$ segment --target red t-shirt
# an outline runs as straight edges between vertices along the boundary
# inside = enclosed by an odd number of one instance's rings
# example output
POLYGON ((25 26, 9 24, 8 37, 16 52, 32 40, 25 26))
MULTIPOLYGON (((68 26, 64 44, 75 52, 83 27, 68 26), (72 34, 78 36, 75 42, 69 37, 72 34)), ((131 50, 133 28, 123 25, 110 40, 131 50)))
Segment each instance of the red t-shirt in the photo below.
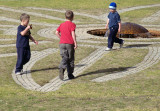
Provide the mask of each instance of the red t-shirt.
POLYGON ((74 44, 74 42, 72 36, 72 31, 75 31, 76 27, 76 25, 70 21, 67 21, 63 23, 57 28, 57 31, 61 33, 60 42, 60 44, 74 44))

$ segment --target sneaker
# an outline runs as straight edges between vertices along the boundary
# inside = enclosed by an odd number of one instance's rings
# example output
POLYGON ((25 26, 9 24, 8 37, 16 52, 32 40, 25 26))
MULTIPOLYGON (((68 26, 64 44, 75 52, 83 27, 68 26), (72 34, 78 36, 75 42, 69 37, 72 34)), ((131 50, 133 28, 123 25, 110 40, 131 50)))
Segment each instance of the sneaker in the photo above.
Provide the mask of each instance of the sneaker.
POLYGON ((120 43, 120 48, 122 48, 124 44, 124 40, 123 39, 121 45, 120 43))
POLYGON ((69 75, 68 76, 69 79, 74 79, 75 78, 73 74, 69 75))
POLYGON ((104 50, 107 51, 111 51, 112 49, 113 48, 108 48, 108 47, 104 50))
POLYGON ((21 74, 24 74, 23 69, 21 70, 21 74))
POLYGON ((64 73, 65 69, 61 68, 59 70, 59 77, 62 81, 64 78, 64 73))
POLYGON ((21 75, 21 72, 17 72, 14 74, 18 75, 21 75))

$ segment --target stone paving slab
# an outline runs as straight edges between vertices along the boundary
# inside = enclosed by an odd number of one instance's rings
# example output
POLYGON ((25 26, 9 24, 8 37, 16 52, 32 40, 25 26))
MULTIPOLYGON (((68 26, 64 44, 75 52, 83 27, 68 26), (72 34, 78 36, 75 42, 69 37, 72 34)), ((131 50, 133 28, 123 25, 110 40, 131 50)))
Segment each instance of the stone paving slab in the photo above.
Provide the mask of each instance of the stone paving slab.
POLYGON ((35 90, 41 87, 40 85, 35 82, 32 78, 31 73, 31 71, 30 71, 33 65, 39 60, 46 57, 47 56, 58 51, 58 49, 49 49, 39 52, 33 52, 31 58, 31 60, 25 65, 23 70, 25 73, 21 75, 17 75, 13 72, 15 71, 13 69, 12 76, 15 82, 22 86, 23 87, 30 90, 35 90))
POLYGON ((3 34, 6 35, 17 35, 17 26, 12 28, 6 29, 4 30, 3 34))
MULTIPOLYGON (((1 10, 9 11, 19 13, 26 13, 30 15, 41 17, 49 19, 56 20, 65 21, 65 19, 63 18, 56 17, 49 15, 44 14, 35 12, 31 12, 22 10, 15 9, 6 7, 0 7, 1 10)), ((79 23, 79 21, 75 21, 73 22, 79 23)))
MULTIPOLYGON (((14 80, 15 80, 17 84, 19 84, 23 87, 30 90, 35 90, 44 92, 53 91, 54 91, 60 88, 60 86, 68 82, 66 74, 65 77, 66 81, 62 81, 57 77, 50 81, 51 82, 41 87, 40 85, 39 85, 32 79, 30 70, 35 63, 39 60, 54 52, 56 52, 54 51, 58 49, 56 49, 53 51, 50 49, 46 50, 45 50, 41 52, 36 52, 32 53, 32 56, 30 62, 27 63, 24 68, 24 73, 26 70, 26 74, 20 75, 15 75, 13 70, 13 72, 12 75, 14 80)), ((75 70, 74 75, 77 75, 85 70, 102 57, 103 57, 102 55, 106 53, 109 53, 104 51, 105 49, 105 47, 98 49, 92 53, 86 58, 82 60, 79 64, 76 65, 80 66, 82 67, 76 67, 75 70)))
MULTIPOLYGON (((27 7, 28 9, 39 10, 48 11, 52 11, 61 13, 65 13, 67 11, 65 10, 52 9, 46 8, 32 7, 27 7)), ((84 13, 75 12, 74 10, 74 14, 77 15, 88 17, 95 19, 96 19, 100 20, 101 19, 97 16, 84 13)))
POLYGON ((17 56, 17 53, 9 53, 5 54, 0 54, 0 58, 5 57, 17 56))
POLYGON ((55 35, 56 29, 59 27, 53 27, 51 28, 47 28, 39 30, 37 33, 39 36, 49 38, 56 39, 60 39, 55 35))
POLYGON ((151 23, 157 21, 160 17, 160 11, 159 11, 155 13, 149 17, 147 17, 141 20, 142 22, 146 22, 149 23, 147 22, 151 23))
MULTIPOLYGON (((45 23, 33 22, 31 21, 30 23, 34 25, 36 25, 40 26, 38 25, 42 26, 46 26, 53 27, 57 26, 58 28, 59 25, 49 23, 45 23)), ((4 17, 0 16, 0 21, 7 21, 17 23, 19 24, 21 22, 19 20, 11 18, 4 17)))
MULTIPOLYGON (((87 33, 85 33, 89 30, 98 29, 94 27, 89 27, 87 28, 80 28, 76 29, 77 40, 85 39, 92 38, 96 38, 95 36, 87 33)), ((57 38, 55 34, 54 34, 57 28, 58 27, 53 27, 51 28, 45 28, 38 31, 37 34, 43 37, 49 38, 58 39, 58 36, 57 38)), ((98 27, 101 28, 105 28, 103 27, 98 27)), ((100 37, 99 38, 98 36, 96 37, 100 39, 100 37)))
POLYGON ((0 41, 10 41, 15 40, 17 39, 0 39, 0 41))
MULTIPOLYGON (((8 47, 16 47, 16 44, 9 44, 5 45, 0 45, 1 48, 8 47)), ((52 43, 51 41, 39 41, 39 44, 52 43)), ((30 42, 30 45, 34 45, 36 43, 30 42)))
POLYGON ((9 28, 18 27, 15 25, 4 25, 0 24, 0 27, 4 27, 7 28, 5 27, 9 28))
MULTIPOLYGON (((85 40, 78 40, 78 42, 89 43, 106 43, 107 45, 107 42, 108 38, 105 38, 107 39, 103 41, 99 41, 85 40)), ((125 44, 134 44, 132 45, 137 44, 160 44, 160 42, 125 42, 125 44)))
POLYGON ((32 12, 21 10, 14 9, 5 7, 0 7, 1 10, 9 11, 13 12, 22 13, 26 13, 30 15, 41 17, 43 17, 49 19, 58 20, 65 21, 65 19, 60 19, 62 18, 55 17, 48 15, 44 14, 46 15, 40 13, 32 12))

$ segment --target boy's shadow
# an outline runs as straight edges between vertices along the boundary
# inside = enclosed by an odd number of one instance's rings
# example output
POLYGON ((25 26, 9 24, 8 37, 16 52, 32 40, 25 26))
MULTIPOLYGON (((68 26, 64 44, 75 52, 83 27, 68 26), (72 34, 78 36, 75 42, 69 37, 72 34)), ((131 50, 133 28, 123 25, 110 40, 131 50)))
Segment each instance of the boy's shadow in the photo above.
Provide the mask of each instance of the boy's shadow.
POLYGON ((153 44, 135 44, 133 45, 128 45, 125 47, 123 48, 128 48, 141 47, 147 47, 153 44))
POLYGON ((101 69, 96 71, 90 72, 80 75, 74 78, 76 79, 80 77, 87 76, 91 75, 102 74, 106 73, 106 75, 112 73, 114 73, 124 71, 128 69, 129 68, 135 68, 133 67, 121 67, 117 68, 113 68, 105 69, 101 69))
POLYGON ((55 67, 51 68, 47 68, 34 70, 31 70, 31 73, 39 72, 44 71, 54 70, 59 69, 58 67, 55 67))
MULTIPOLYGON (((58 69, 59 71, 59 67, 54 67, 52 68, 47 68, 34 70, 31 70, 31 73, 39 72, 43 71, 56 70, 58 69)), ((75 65, 75 67, 81 67, 85 65, 86 64, 83 64, 79 65, 75 65)))

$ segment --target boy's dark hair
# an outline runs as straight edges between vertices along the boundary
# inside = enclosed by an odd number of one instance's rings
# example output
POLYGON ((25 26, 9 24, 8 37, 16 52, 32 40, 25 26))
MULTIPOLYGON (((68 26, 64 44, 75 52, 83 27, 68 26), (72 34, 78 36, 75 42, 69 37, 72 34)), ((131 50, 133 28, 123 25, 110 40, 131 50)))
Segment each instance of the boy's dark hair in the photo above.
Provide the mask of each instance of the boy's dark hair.
POLYGON ((74 15, 73 11, 69 10, 67 10, 65 14, 66 19, 71 20, 73 20, 74 15))
POLYGON ((28 19, 30 19, 30 16, 28 14, 24 13, 22 15, 21 13, 20 20, 20 21, 28 19))

